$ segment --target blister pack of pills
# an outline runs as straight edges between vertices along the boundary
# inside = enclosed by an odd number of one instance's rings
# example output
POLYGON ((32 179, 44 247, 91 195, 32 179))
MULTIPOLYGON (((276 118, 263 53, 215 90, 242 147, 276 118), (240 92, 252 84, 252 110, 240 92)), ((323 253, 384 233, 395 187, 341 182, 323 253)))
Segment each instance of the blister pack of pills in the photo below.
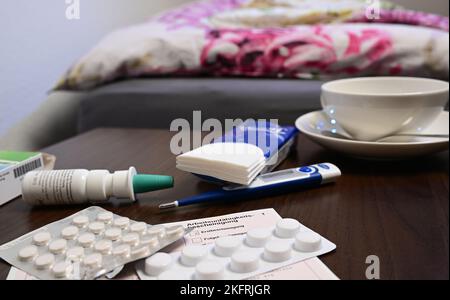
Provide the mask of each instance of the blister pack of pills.
POLYGON ((245 279, 313 257, 319 256, 335 249, 336 245, 293 219, 280 219, 274 227, 252 229, 244 235, 224 236, 216 239, 214 244, 206 245, 189 245, 183 248, 181 252, 167 253, 159 252, 136 264, 137 273, 141 279, 180 280, 234 280, 245 279))
POLYGON ((39 279, 94 279, 110 272, 130 262, 144 258, 156 252, 184 236, 187 231, 181 226, 150 225, 144 222, 133 221, 126 217, 119 216, 100 207, 92 206, 61 220, 51 223, 12 241, 0 246, 0 257, 12 265, 39 279))

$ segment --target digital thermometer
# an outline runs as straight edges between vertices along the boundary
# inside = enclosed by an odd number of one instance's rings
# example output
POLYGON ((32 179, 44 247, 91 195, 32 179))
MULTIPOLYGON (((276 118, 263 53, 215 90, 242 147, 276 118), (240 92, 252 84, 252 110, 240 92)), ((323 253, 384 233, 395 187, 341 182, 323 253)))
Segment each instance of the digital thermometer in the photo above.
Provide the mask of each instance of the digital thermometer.
POLYGON ((335 181, 341 174, 339 168, 330 163, 323 163, 313 165, 283 170, 264 174, 257 177, 251 184, 246 186, 242 185, 234 185, 226 186, 222 188, 190 197, 178 200, 173 202, 161 204, 159 208, 163 209, 207 202, 219 201, 252 199, 278 195, 298 189, 318 186, 335 181))

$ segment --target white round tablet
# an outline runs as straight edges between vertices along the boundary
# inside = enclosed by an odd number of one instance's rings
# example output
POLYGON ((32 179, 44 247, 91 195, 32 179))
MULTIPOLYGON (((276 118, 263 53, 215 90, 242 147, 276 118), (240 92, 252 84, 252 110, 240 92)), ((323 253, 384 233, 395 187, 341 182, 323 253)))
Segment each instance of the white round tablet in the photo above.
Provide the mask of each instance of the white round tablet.
POLYGON ((184 227, 180 225, 175 225, 177 226, 171 226, 166 228, 166 236, 170 239, 177 239, 182 237, 184 233, 184 227))
POLYGON ((75 247, 69 248, 66 252, 66 258, 72 261, 79 261, 83 258, 84 254, 84 248, 77 246, 75 247))
POLYGON ((127 233, 129 234, 125 234, 122 238, 122 242, 128 244, 132 246, 137 246, 135 245, 139 244, 139 235, 136 233, 127 233))
POLYGON ((55 260, 55 259, 54 255, 50 253, 45 253, 47 254, 44 254, 37 256, 34 262, 36 268, 41 270, 50 268, 53 264, 55 260))
POLYGON ((141 239, 141 244, 144 245, 149 246, 147 247, 153 248, 157 247, 159 244, 159 242, 158 237, 154 236, 144 235, 141 239))
POLYGON ((216 239, 215 244, 214 251, 217 255, 225 257, 228 257, 232 255, 241 245, 241 241, 238 237, 234 236, 226 236, 216 239))
POLYGON ((285 241, 278 240, 280 241, 270 241, 265 245, 264 252, 264 259, 271 262, 281 262, 290 259, 292 252, 290 243, 289 243, 285 241))
POLYGON ((181 263, 185 265, 186 266, 194 266, 196 265, 207 256, 208 252, 207 248, 203 246, 195 245, 190 245, 185 247, 184 247, 181 254, 181 263))
POLYGON ((85 233, 81 235, 80 235, 77 240, 79 244, 85 248, 87 248, 91 247, 95 240, 95 238, 94 234, 90 233, 85 233))
POLYGON ((147 234, 152 235, 157 235, 155 236, 163 237, 165 234, 165 227, 162 225, 154 225, 147 229, 147 234))
POLYGON ((105 228, 105 224, 103 222, 99 222, 98 221, 90 223, 88 227, 89 231, 93 232, 95 234, 100 234, 105 228))
POLYGON ((78 227, 85 227, 89 222, 89 218, 87 216, 83 215, 78 215, 73 218, 72 223, 73 224, 78 227))
POLYGON ((225 275, 223 264, 217 261, 212 260, 209 260, 201 262, 196 266, 195 278, 199 280, 220 280, 224 278, 224 273, 225 275))
POLYGON ((126 217, 118 217, 120 218, 116 218, 113 222, 113 225, 122 229, 124 229, 128 227, 130 222, 130 219, 126 217))
POLYGON ((242 252, 237 252, 232 255, 230 265, 231 270, 238 273, 245 273, 252 272, 258 269, 259 265, 259 255, 256 253, 248 251, 240 251, 242 252))
POLYGON ((123 231, 119 228, 110 228, 106 230, 104 234, 105 238, 109 239, 110 240, 115 241, 119 239, 120 239, 122 232, 123 231))
POLYGON ((18 254, 18 258, 23 261, 28 261, 33 259, 38 253, 38 249, 36 246, 32 245, 28 246, 27 246, 21 249, 18 254))
POLYGON ((183 272, 181 272, 173 270, 169 270, 164 272, 163 272, 158 276, 158 280, 189 280, 190 278, 183 272))
POLYGON ((74 226, 69 226, 62 229, 61 234, 61 235, 64 239, 71 240, 75 238, 78 235, 79 231, 78 227, 74 226))
POLYGON ((321 237, 319 234, 312 232, 299 232, 295 237, 295 242, 294 246, 296 250, 303 252, 313 252, 319 250, 321 246, 321 237))
POLYGON ((121 244, 113 249, 112 254, 115 256, 127 257, 130 255, 131 249, 130 245, 126 244, 121 244))
POLYGON ((270 229, 266 228, 256 228, 248 231, 246 235, 246 239, 245 241, 248 246, 253 247, 263 247, 269 240, 272 235, 272 233, 270 229))
POLYGON ((43 231, 45 232, 40 232, 35 234, 32 239, 34 244, 40 246, 47 245, 51 239, 51 234, 48 232, 43 231))
POLYGON ((285 218, 285 219, 280 220, 277 222, 275 231, 277 236, 281 238, 293 238, 295 235, 300 229, 300 224, 297 220, 289 218, 285 218))
POLYGON ((113 213, 111 212, 102 212, 97 215, 97 220, 101 222, 108 223, 110 223, 112 221, 113 217, 113 213))
POLYGON ((144 222, 137 222, 130 225, 130 231, 133 232, 140 234, 146 233, 145 232, 147 228, 147 224, 144 222))
POLYGON ((73 269, 73 265, 71 263, 63 261, 58 263, 53 266, 52 271, 53 275, 57 278, 66 278, 71 273, 73 269))
POLYGON ((67 245, 67 241, 64 239, 59 239, 52 241, 49 245, 49 251, 55 254, 60 254, 65 252, 67 245))
POLYGON ((103 258, 101 254, 97 253, 92 253, 84 258, 83 263, 86 267, 91 268, 97 268, 101 267, 103 258))
POLYGON ((112 248, 112 241, 110 240, 99 240, 101 241, 97 241, 94 246, 95 251, 96 251, 102 254, 106 255, 110 253, 112 248))
POLYGON ((170 254, 160 252, 151 256, 145 260, 145 273, 150 276, 157 276, 163 272, 169 269, 172 264, 172 258, 170 254))

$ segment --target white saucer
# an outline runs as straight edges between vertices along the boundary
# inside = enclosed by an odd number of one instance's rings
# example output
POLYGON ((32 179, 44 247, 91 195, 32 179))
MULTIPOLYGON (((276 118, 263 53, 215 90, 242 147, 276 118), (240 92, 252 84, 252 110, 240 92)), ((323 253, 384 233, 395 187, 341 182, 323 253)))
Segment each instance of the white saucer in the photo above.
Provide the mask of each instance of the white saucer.
MULTIPOLYGON (((341 129, 335 121, 330 119, 323 111, 316 111, 303 115, 296 120, 295 124, 298 129, 312 140, 325 147, 346 154, 366 158, 389 159, 401 159, 430 154, 446 150, 449 148, 449 138, 414 137, 396 136, 390 137, 379 142, 370 142, 350 140, 323 134, 323 131, 340 134, 346 135, 347 133, 341 129)), ((436 134, 449 134, 449 112, 443 111, 439 117, 427 128, 421 131, 421 133, 436 134)))

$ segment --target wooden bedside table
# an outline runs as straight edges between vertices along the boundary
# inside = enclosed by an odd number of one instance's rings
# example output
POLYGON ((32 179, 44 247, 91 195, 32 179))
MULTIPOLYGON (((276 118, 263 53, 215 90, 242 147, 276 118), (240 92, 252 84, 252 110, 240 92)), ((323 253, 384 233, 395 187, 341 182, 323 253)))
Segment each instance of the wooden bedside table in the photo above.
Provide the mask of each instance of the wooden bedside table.
MULTIPOLYGON (((220 203, 185 207, 174 210, 159 211, 157 204, 196 194, 216 187, 200 181, 195 176, 175 169, 175 156, 170 152, 169 145, 173 133, 162 130, 140 129, 97 129, 42 150, 57 156, 56 169, 77 168, 120 170, 134 165, 139 172, 171 175, 175 176, 175 188, 142 195, 137 203, 131 204, 105 204, 105 208, 124 216, 154 224, 214 216, 263 208, 273 207, 281 216, 295 218, 335 243, 338 249, 319 258, 341 279, 365 279, 366 256, 377 255, 380 260, 380 279, 449 279, 449 152, 408 161, 366 161, 347 158, 326 150, 308 140, 300 133, 296 149, 278 169, 282 169, 322 162, 331 162, 340 167, 343 174, 336 184, 329 185, 276 197, 232 203, 220 203)), ((0 208, 0 245, 41 226, 67 216, 89 206, 31 207, 18 198, 0 208)), ((0 278, 6 278, 10 265, 0 261, 0 278)))

